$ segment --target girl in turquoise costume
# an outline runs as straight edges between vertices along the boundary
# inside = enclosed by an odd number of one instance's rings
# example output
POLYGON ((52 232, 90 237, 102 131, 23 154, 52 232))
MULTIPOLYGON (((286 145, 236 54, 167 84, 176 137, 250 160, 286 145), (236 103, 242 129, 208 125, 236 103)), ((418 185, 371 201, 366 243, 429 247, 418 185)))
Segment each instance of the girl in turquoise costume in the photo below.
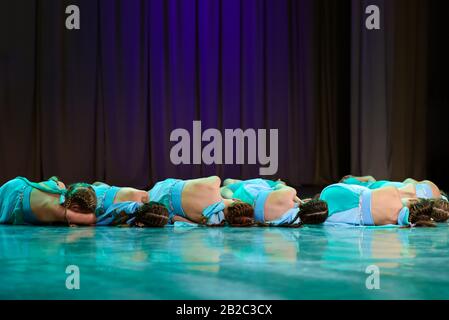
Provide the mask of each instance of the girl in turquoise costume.
POLYGON ((360 185, 365 186, 372 190, 374 190, 386 187, 394 187, 398 189, 401 198, 411 198, 430 199, 432 203, 433 209, 432 219, 436 222, 442 222, 447 220, 449 216, 449 204, 447 196, 442 190, 440 190, 436 184, 429 180, 419 181, 409 178, 401 182, 395 182, 384 180, 377 181, 371 176, 361 177, 347 176, 342 179, 343 183, 353 185, 360 185))
POLYGON ((363 186, 373 190, 391 186, 398 188, 403 196, 404 197, 414 197, 426 199, 438 199, 442 198, 448 200, 442 193, 440 189, 432 182, 428 180, 421 181, 417 181, 413 179, 409 178, 401 182, 397 182, 386 180, 381 180, 377 181, 374 177, 370 176, 365 176, 361 177, 353 176, 349 175, 342 178, 340 182, 346 184, 363 186))
POLYGON ((260 224, 275 226, 299 226, 302 224, 319 224, 324 222, 327 217, 327 206, 325 202, 317 200, 300 200, 296 193, 295 189, 288 186, 281 182, 276 182, 270 183, 263 179, 250 179, 252 180, 238 181, 238 186, 229 196, 233 198, 249 204, 254 207, 255 215, 255 221, 260 224))
POLYGON ((432 201, 427 199, 409 198, 403 198, 397 188, 390 186, 374 190, 358 185, 352 185, 341 183, 328 186, 321 192, 320 199, 327 202, 329 210, 329 216, 325 223, 354 225, 365 226, 383 226, 388 225, 411 226, 435 226, 433 217, 434 213, 432 201))
POLYGON ((32 182, 22 177, 18 177, 4 184, 0 189, 0 224, 34 225, 60 223, 64 223, 68 225, 91 225, 95 224, 96 219, 95 215, 96 199, 95 193, 89 184, 81 183, 72 184, 66 189, 64 184, 55 177, 43 182, 39 183, 32 182))
POLYGON ((131 225, 141 227, 162 227, 168 223, 168 210, 162 205, 155 202, 149 202, 149 196, 147 191, 140 190, 132 188, 111 186, 101 182, 95 182, 92 186, 95 191, 97 198, 96 214, 97 218, 97 226, 126 225, 131 225))
POLYGON ((254 212, 251 206, 241 202, 229 199, 222 199, 220 192, 221 179, 215 175, 210 177, 189 180, 171 179, 167 179, 157 183, 149 192, 150 201, 154 201, 160 203, 166 207, 169 213, 171 222, 183 222, 207 225, 222 225, 226 222, 233 226, 245 226, 252 225, 254 221, 254 212))

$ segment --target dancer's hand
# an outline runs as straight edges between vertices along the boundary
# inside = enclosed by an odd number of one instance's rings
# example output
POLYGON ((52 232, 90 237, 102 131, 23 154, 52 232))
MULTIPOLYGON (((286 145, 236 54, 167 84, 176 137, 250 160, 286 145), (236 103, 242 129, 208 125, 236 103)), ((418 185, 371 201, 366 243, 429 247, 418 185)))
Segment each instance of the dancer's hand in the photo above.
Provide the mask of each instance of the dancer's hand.
POLYGON ((172 217, 173 222, 179 221, 177 222, 197 223, 195 222, 194 222, 181 216, 177 215, 176 215, 172 217))

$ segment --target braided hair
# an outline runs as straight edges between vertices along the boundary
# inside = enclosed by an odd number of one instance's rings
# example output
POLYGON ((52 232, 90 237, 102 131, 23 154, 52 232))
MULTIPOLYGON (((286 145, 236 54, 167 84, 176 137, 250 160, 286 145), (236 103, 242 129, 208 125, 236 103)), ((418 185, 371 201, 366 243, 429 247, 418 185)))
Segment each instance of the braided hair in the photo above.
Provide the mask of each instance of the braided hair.
POLYGON ((409 218, 409 222, 413 224, 414 226, 419 227, 434 227, 437 225, 433 221, 432 217, 433 211, 433 201, 426 199, 419 199, 419 201, 411 204, 409 210, 410 213, 409 218))
POLYGON ((324 223, 328 216, 328 207, 326 202, 318 199, 314 199, 307 202, 301 203, 299 207, 299 210, 295 217, 291 222, 275 225, 268 223, 258 223, 257 226, 268 227, 298 228, 301 227, 305 224, 319 224, 324 223), (299 217, 301 222, 297 223, 298 217, 299 217))
POLYGON ((65 194, 65 200, 62 205, 66 208, 70 209, 76 205, 78 207, 77 210, 82 213, 88 213, 95 212, 97 201, 96 195, 94 190, 89 184, 85 183, 76 183, 69 185, 65 194))
POLYGON ((164 227, 168 222, 169 218, 169 214, 167 208, 161 204, 157 202, 148 202, 150 203, 145 203, 137 209, 135 222, 136 226, 141 227, 164 227))
POLYGON ((225 219, 230 226, 237 227, 246 227, 255 225, 254 214, 254 210, 252 206, 248 204, 241 201, 236 201, 230 205, 225 212, 225 219))
POLYGON ((443 199, 435 199, 433 200, 432 201, 432 212, 431 216, 432 218, 435 222, 444 222, 448 220, 449 218, 449 202, 443 199))
POLYGON ((328 216, 328 206, 326 202, 318 199, 314 199, 307 202, 301 203, 299 207, 300 209, 298 214, 303 224, 321 224, 325 222, 328 216))
POLYGON ((324 223, 328 216, 328 207, 326 202, 315 198, 311 200, 300 204, 298 213, 295 217, 290 223, 286 223, 278 225, 276 227, 298 228, 306 224, 320 224, 324 223), (299 216, 301 222, 296 223, 299 216))

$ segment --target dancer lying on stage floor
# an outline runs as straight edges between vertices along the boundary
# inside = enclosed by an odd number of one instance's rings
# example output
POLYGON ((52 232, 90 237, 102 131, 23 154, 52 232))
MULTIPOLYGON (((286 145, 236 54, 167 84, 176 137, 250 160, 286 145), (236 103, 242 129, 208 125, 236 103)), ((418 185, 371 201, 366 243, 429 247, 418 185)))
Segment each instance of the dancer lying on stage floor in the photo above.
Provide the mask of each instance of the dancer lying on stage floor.
POLYGON ((363 186, 339 183, 328 186, 321 192, 320 199, 327 202, 329 209, 329 216, 325 223, 372 226, 394 225, 405 226, 435 226, 434 221, 439 222, 445 222, 449 217, 449 204, 444 200, 439 200, 419 199, 415 197, 407 198, 402 197, 399 189, 392 186, 388 186, 373 190, 363 186), (438 205, 434 206, 437 201, 438 205))
POLYGON ((96 214, 98 226, 109 226, 124 225, 142 227, 162 227, 168 223, 168 211, 164 206, 158 203, 149 201, 149 196, 147 191, 126 187, 121 187, 111 186, 101 182, 95 182, 92 186, 95 191, 97 198, 96 214))
POLYGON ((232 226, 245 226, 254 224, 254 210, 250 205, 237 201, 229 199, 223 199, 220 194, 220 187, 221 181, 219 177, 215 176, 190 180, 168 179, 157 183, 149 192, 150 201, 155 201, 161 203, 168 209, 171 221, 173 223, 177 221, 207 225, 222 225, 226 222, 232 226))
POLYGON ((67 187, 55 177, 40 183, 31 182, 25 178, 21 177, 17 177, 0 187, 0 224, 26 224, 31 225, 54 224, 81 225, 94 225, 96 221, 95 213, 96 199, 95 193, 89 184, 81 183, 75 183, 67 187))
POLYGON ((287 186, 282 181, 273 181, 262 179, 254 179, 241 181, 233 179, 227 179, 228 183, 221 191, 224 196, 242 201, 253 206, 255 213, 255 222, 272 226, 299 226, 303 224, 319 224, 324 222, 328 215, 327 205, 324 201, 307 199, 308 200, 300 200, 294 188, 287 186))
POLYGON ((401 198, 410 198, 431 199, 434 213, 433 219, 437 222, 441 222, 446 221, 446 216, 449 206, 447 195, 441 190, 440 190, 436 184, 428 180, 418 181, 411 178, 406 179, 402 182, 397 182, 385 180, 376 181, 375 177, 369 176, 360 177, 352 176, 347 176, 342 179, 344 184, 361 185, 373 190, 390 186, 398 188, 401 198))
POLYGON ((344 177, 340 180, 341 183, 364 186, 372 190, 390 186, 400 189, 401 193, 404 197, 414 197, 426 199, 438 199, 442 198, 447 200, 447 198, 437 185, 431 181, 427 180, 421 181, 417 181, 411 178, 406 179, 402 182, 397 182, 385 180, 381 180, 377 181, 374 177, 370 176, 366 176, 360 177, 348 175, 344 177))

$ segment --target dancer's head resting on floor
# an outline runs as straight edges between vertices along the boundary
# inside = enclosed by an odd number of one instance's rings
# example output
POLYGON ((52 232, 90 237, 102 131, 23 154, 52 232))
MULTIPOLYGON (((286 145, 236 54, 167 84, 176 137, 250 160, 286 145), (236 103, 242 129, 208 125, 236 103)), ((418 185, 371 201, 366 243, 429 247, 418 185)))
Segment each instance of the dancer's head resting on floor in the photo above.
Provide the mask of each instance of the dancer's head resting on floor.
MULTIPOLYGON (((291 228, 298 228, 306 224, 320 224, 325 222, 329 214, 326 201, 321 200, 317 199, 303 199, 299 205, 299 210, 295 217, 291 223, 286 223, 278 225, 276 227, 291 228), (299 216, 299 223, 297 222, 299 216)), ((265 224, 266 226, 270 226, 270 224, 265 224)))
POLYGON ((432 216, 431 214, 432 219, 436 222, 446 222, 449 218, 449 203, 447 200, 441 199, 433 199, 432 202, 432 216))
POLYGON ((312 199, 310 200, 301 202, 299 206, 299 210, 298 214, 302 224, 321 224, 325 222, 328 216, 328 207, 326 202, 322 200, 316 199, 312 199))
POLYGON ((150 203, 145 203, 137 209, 136 214, 135 225, 138 227, 164 227, 168 223, 169 219, 169 213, 166 207, 161 204, 157 202, 148 202, 150 203))
POLYGON ((236 201, 227 207, 224 212, 225 219, 230 226, 237 227, 242 227, 251 226, 255 224, 254 214, 254 210, 252 206, 248 204, 241 201, 236 200, 236 201))
POLYGON ((97 201, 96 195, 94 190, 89 184, 85 183, 75 183, 68 186, 67 191, 65 195, 65 200, 62 205, 66 208, 80 213, 91 213, 95 212, 97 201))
POLYGON ((298 228, 306 224, 310 225, 313 224, 321 224, 325 222, 328 216, 328 207, 326 202, 322 200, 316 199, 306 199, 301 201, 299 205, 299 210, 297 214, 291 223, 287 223, 276 225, 271 225, 268 223, 259 224, 262 226, 273 226, 291 228, 298 228), (299 223, 297 222, 299 216, 299 223))
POLYGON ((411 199, 407 201, 407 205, 409 209, 409 221, 413 226, 418 227, 435 227, 434 219, 432 218, 433 212, 433 204, 432 200, 426 199, 411 199))

